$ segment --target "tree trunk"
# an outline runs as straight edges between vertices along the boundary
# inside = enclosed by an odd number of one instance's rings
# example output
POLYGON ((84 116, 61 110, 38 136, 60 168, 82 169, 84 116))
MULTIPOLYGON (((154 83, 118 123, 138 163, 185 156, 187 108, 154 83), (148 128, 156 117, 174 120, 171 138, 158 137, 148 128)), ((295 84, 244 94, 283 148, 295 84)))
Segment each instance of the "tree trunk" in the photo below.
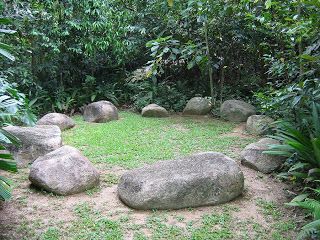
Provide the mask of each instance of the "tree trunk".
MULTIPOLYGON (((300 79, 304 73, 304 68, 303 61, 301 57, 301 56, 303 53, 302 36, 301 36, 297 39, 299 39, 298 45, 299 57, 299 64, 300 76, 299 75, 300 79)), ((301 2, 302 1, 298 0, 297 4, 299 5, 297 7, 298 19, 301 19, 301 2)))
POLYGON ((214 107, 216 103, 216 99, 214 91, 213 71, 212 66, 212 60, 210 54, 209 42, 208 37, 208 27, 207 22, 205 22, 204 27, 205 35, 206 49, 206 53, 208 60, 208 70, 209 76, 210 88, 211 102, 214 107))

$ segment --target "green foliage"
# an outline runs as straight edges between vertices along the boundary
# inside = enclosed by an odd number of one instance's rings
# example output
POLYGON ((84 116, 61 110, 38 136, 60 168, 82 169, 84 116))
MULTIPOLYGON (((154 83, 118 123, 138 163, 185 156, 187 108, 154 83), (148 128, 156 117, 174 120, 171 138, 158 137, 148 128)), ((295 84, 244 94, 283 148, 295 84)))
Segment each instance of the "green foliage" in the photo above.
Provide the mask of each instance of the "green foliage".
POLYGON ((310 239, 318 239, 320 235, 320 201, 316 199, 308 198, 309 194, 301 194, 294 198, 291 202, 286 204, 289 206, 299 207, 307 210, 311 215, 313 220, 309 223, 303 226, 298 236, 298 239, 306 239, 310 237, 312 238, 310 239))
MULTIPOLYGON (((13 159, 12 155, 6 152, 6 145, 10 145, 9 144, 18 146, 20 143, 18 139, 14 136, 8 132, 1 128, 7 124, 16 123, 21 123, 29 125, 34 124, 35 120, 35 117, 30 109, 35 101, 29 102, 25 95, 21 93, 17 90, 16 85, 8 83, 7 80, 7 76, 3 74, 3 71, 0 71, 0 141, 0 169, 7 171, 16 172, 17 170, 16 162, 13 159)), ((0 200, 3 201, 9 200, 11 197, 11 181, 1 176, 0 177, 0 200)), ((10 53, 12 47, 6 44, 0 43, 0 54, 8 59, 14 61, 15 57, 10 53)), ((8 29, 0 29, 0 34, 11 34, 16 32, 8 29)), ((0 24, 7 24, 11 22, 8 18, 0 18, 0 24)), ((2 3, 0 6, 0 10, 2 10, 2 3)))
POLYGON ((260 91, 255 93, 254 95, 256 102, 259 107, 261 112, 263 112, 272 116, 276 116, 280 118, 284 118, 289 121, 294 122, 300 127, 307 126, 313 123, 302 120, 308 117, 310 121, 310 113, 314 104, 320 104, 320 82, 316 79, 312 80, 308 80, 300 81, 296 83, 289 85, 278 90, 273 86, 269 84, 268 88, 264 88, 260 91))
MULTIPOLYGON (((15 57, 11 53, 13 49, 10 45, 0 42, 0 55, 6 59, 13 61, 15 60, 15 57)), ((11 34, 15 33, 15 31, 8 29, 0 29, 0 40, 2 40, 2 35, 5 34, 11 34)), ((2 25, 6 25, 10 23, 11 22, 10 19, 1 17, 0 20, 0 24, 2 25)), ((1 11, 3 6, 1 4, 0 9, 1 11)))
MULTIPOLYGON (((201 0, 179 1, 124 1, 114 0, 104 1, 100 0, 80 1, 23 1, 16 0, 4 3, 5 9, 3 16, 17 16, 11 26, 17 33, 3 43, 13 43, 20 54, 15 65, 11 67, 9 81, 19 83, 19 87, 33 99, 37 99, 37 108, 39 112, 51 111, 70 112, 77 111, 84 104, 97 99, 107 99, 119 104, 136 105, 135 92, 129 93, 124 80, 129 72, 146 64, 150 66, 149 77, 156 77, 160 89, 162 84, 173 86, 179 80, 184 86, 182 93, 193 89, 194 94, 209 95, 214 99, 222 101, 233 96, 237 98, 251 98, 251 91, 256 91, 268 81, 274 90, 285 89, 286 84, 317 79, 319 72, 319 39, 318 35, 319 19, 317 15, 320 6, 314 1, 265 1, 266 5, 260 1, 207 1, 201 0), (248 83, 248 79, 258 79, 253 83, 248 83), (110 89, 107 94, 103 93, 110 89)), ((146 102, 143 95, 140 102, 146 102)), ((173 91, 172 98, 176 95, 173 91)))
MULTIPOLYGON (((280 140, 282 145, 271 145, 269 150, 264 153, 283 156, 288 158, 287 163, 288 171, 279 175, 283 177, 290 177, 288 178, 295 181, 297 180, 306 185, 305 191, 312 191, 319 195, 320 163, 320 123, 319 104, 315 102, 319 99, 317 98, 313 98, 314 95, 318 96, 318 90, 311 91, 308 86, 305 92, 303 87, 298 90, 303 94, 294 97, 296 100, 294 104, 303 106, 297 109, 303 113, 300 117, 301 120, 296 122, 295 125, 285 122, 279 123, 279 128, 276 134, 273 138, 280 140), (310 107, 311 103, 311 110, 307 111, 310 107), (316 186, 316 189, 311 188, 316 186)), ((302 194, 292 200, 288 205, 307 209, 312 215, 313 221, 303 226, 297 239, 305 239, 309 237, 316 240, 319 236, 320 226, 320 203, 319 199, 308 198, 310 194, 302 194)))
POLYGON ((16 84, 11 84, 6 80, 6 76, 0 76, 0 125, 13 123, 18 124, 33 125, 36 120, 36 116, 33 114, 32 109, 33 104, 35 103, 37 99, 30 101, 28 99, 24 94, 18 91, 16 84))
POLYGON ((164 82, 158 83, 155 77, 153 80, 148 79, 143 81, 133 82, 131 81, 127 83, 128 90, 131 91, 131 100, 135 109, 139 111, 148 104, 155 103, 166 108, 166 109, 176 111, 182 111, 187 102, 192 96, 192 92, 186 92, 185 87, 182 82, 178 82, 171 84, 164 82))
MULTIPOLYGON (((12 116, 18 112, 18 108, 17 106, 19 102, 15 99, 13 97, 19 98, 17 92, 6 83, 4 78, 0 76, 0 127, 3 126, 2 123, 10 121, 12 116)), ((0 128, 0 169, 7 171, 16 171, 16 164, 13 160, 11 155, 3 151, 7 149, 4 146, 4 144, 16 143, 17 145, 18 142, 16 138, 4 130, 0 128)), ((5 201, 11 199, 11 187, 10 189, 11 182, 7 179, 1 176, 0 177, 0 201, 5 201)), ((0 54, 8 59, 14 61, 15 59, 13 55, 9 52, 13 49, 8 45, 0 43, 0 54)), ((0 18, 0 24, 6 24, 10 22, 8 18, 0 18)), ((0 29, 0 33, 11 33, 10 30, 0 29)))
POLYGON ((9 81, 19 82, 19 88, 38 100, 37 110, 42 113, 46 110, 64 112, 72 112, 95 99, 105 99, 118 103, 114 92, 118 89, 114 89, 115 83, 114 78, 126 75, 123 66, 132 55, 132 44, 126 36, 130 30, 128 23, 132 16, 128 15, 128 11, 119 11, 117 1, 103 1, 99 0, 83 1, 70 0, 62 3, 55 1, 39 1, 25 2, 15 1, 5 3, 6 10, 3 14, 16 16, 13 26, 19 34, 11 42, 23 44, 16 49, 21 53, 17 59, 15 66, 10 67, 9 81), (94 79, 88 81, 88 77, 94 79))
MULTIPOLYGON (((13 91, 3 91, 9 88, 4 88, 0 81, 0 108, 1 112, 0 117, 0 127, 3 127, 4 123, 8 123, 12 120, 12 116, 16 117, 17 112, 19 112, 18 100, 12 98, 10 94, 4 94, 7 92, 13 93, 15 96, 15 89, 9 89, 13 91)), ((6 151, 5 145, 10 144, 19 145, 19 140, 12 135, 6 131, 0 128, 0 169, 7 171, 11 171, 13 172, 17 171, 16 163, 14 162, 11 154, 2 151, 6 151)), ((1 176, 0 177, 0 200, 3 201, 9 200, 11 197, 11 187, 10 189, 11 182, 7 179, 1 176)))
POLYGON ((282 144, 278 145, 272 145, 269 151, 266 151, 266 153, 270 154, 283 156, 289 159, 292 165, 288 171, 288 174, 297 178, 310 181, 316 179, 320 179, 320 121, 319 106, 314 104, 313 109, 311 116, 311 120, 307 119, 302 120, 313 124, 307 125, 306 129, 297 130, 296 127, 291 124, 287 123, 281 123, 275 135, 273 138, 280 140, 282 144))

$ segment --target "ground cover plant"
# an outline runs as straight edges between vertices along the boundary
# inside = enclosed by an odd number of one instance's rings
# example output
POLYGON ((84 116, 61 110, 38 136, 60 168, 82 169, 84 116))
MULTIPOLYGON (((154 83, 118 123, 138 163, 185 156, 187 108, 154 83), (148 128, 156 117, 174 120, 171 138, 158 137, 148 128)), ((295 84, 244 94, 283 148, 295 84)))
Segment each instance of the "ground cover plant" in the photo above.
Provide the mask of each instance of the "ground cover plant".
POLYGON ((284 207, 283 203, 289 201, 284 190, 291 188, 274 178, 243 167, 246 180, 245 192, 242 197, 224 205, 168 211, 138 211, 130 209, 121 203, 116 194, 116 185, 121 174, 128 169, 150 163, 196 152, 207 151, 221 151, 238 160, 241 149, 246 145, 256 140, 253 136, 243 134, 243 126, 208 117, 184 117, 177 115, 164 119, 143 118, 139 115, 131 112, 120 112, 120 120, 103 124, 84 123, 80 117, 74 117, 77 124, 76 128, 64 132, 63 136, 65 143, 79 148, 91 160, 101 173, 101 182, 100 186, 85 193, 63 197, 40 191, 29 186, 27 178, 29 170, 25 169, 16 174, 12 175, 15 185, 12 201, 5 204, 0 217, 1 228, 0 237, 8 239, 195 239, 293 239, 298 231, 299 222, 302 218, 296 217, 297 221, 292 219, 294 212, 284 207))

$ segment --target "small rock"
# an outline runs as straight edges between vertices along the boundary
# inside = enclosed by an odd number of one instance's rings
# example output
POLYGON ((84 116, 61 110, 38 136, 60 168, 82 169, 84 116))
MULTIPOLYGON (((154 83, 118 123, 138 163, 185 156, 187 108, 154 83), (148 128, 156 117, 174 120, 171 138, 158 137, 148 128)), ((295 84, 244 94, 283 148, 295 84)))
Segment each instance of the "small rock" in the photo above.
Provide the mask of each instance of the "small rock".
POLYGON ((246 131, 251 134, 258 135, 262 135, 266 134, 271 127, 274 120, 271 118, 267 116, 263 115, 253 115, 248 118, 246 126, 246 131))
POLYGON ((108 122, 114 120, 118 120, 118 110, 111 102, 107 101, 98 101, 100 102, 95 102, 90 104, 85 107, 83 115, 84 120, 89 122, 102 123, 108 122))
POLYGON ((71 118, 64 114, 58 113, 48 113, 39 120, 38 119, 37 125, 58 125, 61 130, 61 131, 72 128, 75 126, 75 122, 71 118))
POLYGON ((208 114, 211 110, 212 106, 210 100, 200 97, 195 97, 191 99, 190 99, 187 104, 183 111, 183 114, 186 115, 204 115, 208 114))
POLYGON ((226 120, 234 122, 243 122, 247 121, 248 117, 252 115, 256 114, 256 112, 255 107, 250 104, 240 100, 226 100, 221 106, 220 111, 221 117, 225 119, 226 120))
POLYGON ((99 184, 99 173, 87 158, 82 155, 80 151, 70 146, 64 146, 43 156, 38 158, 32 165, 30 171, 29 180, 36 186, 53 193, 61 195, 69 195, 82 192, 92 188, 99 184))
POLYGON ((142 109, 142 116, 145 117, 168 117, 169 115, 168 111, 164 108, 156 104, 150 104, 142 109))
POLYGON ((176 160, 160 162, 137 169, 129 171, 122 176, 118 185, 118 194, 121 200, 130 207, 137 209, 176 209, 212 205, 223 203, 230 201, 238 196, 242 193, 244 185, 244 177, 239 167, 235 161, 220 153, 211 152, 194 155, 176 160))
POLYGON ((4 129, 18 138, 21 142, 21 146, 17 147, 12 145, 8 146, 8 150, 13 154, 14 158, 17 162, 18 168, 22 168, 26 167, 40 156, 42 156, 52 151, 61 147, 62 145, 61 131, 59 127, 54 125, 40 125, 33 127, 27 127, 9 126, 4 128, 4 129))
POLYGON ((241 163, 246 166, 253 169, 261 172, 266 174, 270 173, 279 168, 282 164, 284 160, 284 158, 280 156, 271 155, 263 153, 263 152, 268 150, 270 145, 276 144, 280 144, 280 142, 274 139, 268 138, 264 138, 259 141, 255 143, 253 143, 247 146, 241 153, 242 158, 241 163))

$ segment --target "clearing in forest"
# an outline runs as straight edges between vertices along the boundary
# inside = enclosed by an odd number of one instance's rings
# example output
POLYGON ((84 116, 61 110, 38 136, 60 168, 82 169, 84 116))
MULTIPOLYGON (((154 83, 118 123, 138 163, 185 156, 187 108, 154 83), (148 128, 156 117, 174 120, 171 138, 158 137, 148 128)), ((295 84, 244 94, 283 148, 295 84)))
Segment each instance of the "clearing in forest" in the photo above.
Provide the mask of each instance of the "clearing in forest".
MULTIPOLYGON (((65 197, 49 194, 30 187, 28 179, 28 169, 21 170, 16 174, 9 174, 15 183, 15 188, 12 201, 4 204, 0 210, 0 239, 116 239, 194 239, 198 240, 215 239, 294 239, 297 234, 300 217, 290 208, 285 208, 284 203, 290 201, 287 197, 289 186, 279 181, 271 175, 266 175, 241 166, 245 179, 245 190, 242 196, 229 203, 217 206, 167 211, 140 211, 129 209, 117 198, 117 182, 122 173, 130 169, 161 160, 173 159, 177 157, 199 152, 210 151, 221 152, 236 160, 240 164, 239 158, 240 152, 246 145, 257 140, 253 137, 244 133, 242 126, 209 117, 188 117, 174 116, 164 119, 143 118, 139 115, 129 112, 120 112, 120 120, 102 124, 93 124, 82 121, 81 117, 75 117, 76 127, 63 133, 64 143, 75 147, 82 151, 101 172, 101 182, 99 187, 80 194, 65 197)), ((9 176, 8 172, 3 174, 9 176)))

